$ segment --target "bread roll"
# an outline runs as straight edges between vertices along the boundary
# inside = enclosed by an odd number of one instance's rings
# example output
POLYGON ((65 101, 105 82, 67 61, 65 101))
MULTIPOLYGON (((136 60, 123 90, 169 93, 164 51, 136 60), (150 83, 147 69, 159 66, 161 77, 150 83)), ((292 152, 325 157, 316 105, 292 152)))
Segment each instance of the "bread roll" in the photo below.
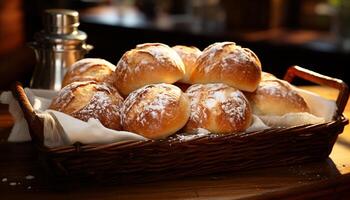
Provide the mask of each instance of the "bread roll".
POLYGON ((271 80, 275 80, 279 78, 276 78, 273 74, 266 72, 262 72, 261 81, 271 80))
POLYGON ((83 82, 74 82, 66 86, 60 90, 57 96, 53 100, 49 108, 55 110, 68 114, 83 121, 87 121, 91 118, 98 119, 104 126, 108 128, 117 130, 121 130, 120 115, 120 110, 122 106, 123 98, 119 94, 115 88, 109 85, 95 82, 93 81, 87 81, 83 82))
POLYGON ((291 85, 287 82, 276 78, 277 79, 273 79, 261 81, 256 91, 252 93, 246 93, 246 95, 251 104, 253 109, 253 113, 259 115, 275 115, 280 116, 287 113, 306 112, 310 112, 307 104, 305 101, 291 85))
POLYGON ((244 91, 248 91, 252 92, 256 89, 261 79, 261 64, 257 56, 249 49, 241 47, 232 42, 223 42, 219 43, 215 43, 209 46, 203 51, 201 55, 197 60, 197 65, 192 74, 190 80, 193 83, 224 83, 228 85, 244 91))
POLYGON ((194 132, 199 128, 203 128, 213 133, 224 134, 243 131, 247 129, 250 125, 252 120, 252 115, 250 106, 243 93, 236 89, 225 84, 217 83, 215 84, 200 84, 192 85, 186 92, 190 98, 191 104, 191 114, 188 122, 185 127, 185 131, 190 133, 194 132))
POLYGON ((116 67, 114 65, 107 61, 103 59, 93 58, 86 58, 78 61, 71 66, 65 75, 63 80, 62 87, 63 87, 73 82, 84 81, 92 81, 108 83, 112 84, 113 82, 113 71, 114 73, 116 67))
POLYGON ((181 58, 184 64, 185 68, 185 74, 183 78, 179 80, 179 82, 191 84, 190 79, 191 76, 196 66, 196 62, 197 58, 201 55, 201 51, 197 48, 192 46, 190 47, 181 45, 177 45, 173 47, 172 47, 178 54, 181 58))
POLYGON ((184 65, 181 59, 177 53, 173 49, 168 46, 164 44, 156 43, 148 43, 144 44, 138 45, 136 48, 126 52, 119 61, 116 67, 115 74, 115 80, 114 84, 118 90, 125 96, 137 89, 149 84, 156 83, 174 83, 182 78, 185 74, 184 65))
POLYGON ((136 90, 127 97, 122 108, 122 125, 125 130, 139 134, 150 139, 162 139, 168 137, 182 128, 186 123, 190 114, 190 107, 189 100, 186 94, 181 91, 178 87, 168 84, 151 84, 136 90))

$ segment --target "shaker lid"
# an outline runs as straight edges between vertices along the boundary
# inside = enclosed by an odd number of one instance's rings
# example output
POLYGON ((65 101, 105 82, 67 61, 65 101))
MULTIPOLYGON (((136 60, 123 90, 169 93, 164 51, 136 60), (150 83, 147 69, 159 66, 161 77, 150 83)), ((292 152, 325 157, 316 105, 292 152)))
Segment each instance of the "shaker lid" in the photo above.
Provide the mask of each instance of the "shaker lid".
POLYGON ((43 19, 44 29, 47 33, 56 34, 68 34, 78 30, 77 29, 79 25, 79 14, 77 11, 65 9, 49 9, 45 10, 43 19))

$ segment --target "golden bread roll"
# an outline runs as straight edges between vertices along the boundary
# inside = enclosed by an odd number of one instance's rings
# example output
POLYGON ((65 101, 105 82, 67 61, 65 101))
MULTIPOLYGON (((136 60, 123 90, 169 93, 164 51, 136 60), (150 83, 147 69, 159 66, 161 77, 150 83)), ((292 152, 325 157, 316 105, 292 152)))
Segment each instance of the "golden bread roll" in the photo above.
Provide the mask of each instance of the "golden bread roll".
POLYGON ((74 63, 69 69, 65 75, 62 83, 62 87, 63 87, 73 82, 86 81, 91 81, 102 82, 106 83, 113 84, 113 73, 116 67, 114 65, 107 61, 103 59, 93 58, 84 58, 74 63))
POLYGON ((257 87, 261 79, 261 64, 257 56, 249 49, 241 47, 232 42, 222 42, 218 43, 215 43, 211 45, 204 49, 201 55, 197 60, 197 65, 192 74, 190 80, 193 83, 224 83, 230 86, 241 90, 250 92, 254 91, 257 87))
POLYGON ((201 55, 201 51, 197 48, 192 46, 190 47, 181 45, 177 45, 173 47, 172 47, 179 55, 181 58, 184 64, 185 68, 185 75, 179 82, 191 84, 190 79, 191 76, 196 66, 196 62, 197 58, 201 55))
POLYGON ((190 118, 185 127, 185 132, 195 133, 198 128, 203 128, 213 133, 224 134, 243 131, 247 129, 250 125, 252 120, 252 115, 250 106, 248 101, 242 92, 225 84, 219 83, 214 84, 200 84, 192 85, 186 92, 191 100, 191 113, 190 118))
POLYGON ((116 67, 115 74, 115 80, 114 84, 116 88, 120 91, 122 95, 126 96, 133 91, 146 85, 156 83, 174 83, 182 78, 185 74, 184 65, 181 59, 177 53, 173 49, 168 46, 164 44, 156 43, 147 43, 139 45, 134 49, 130 50, 125 53, 119 61, 116 67))
POLYGON ((49 108, 55 110, 65 113, 79 119, 83 121, 87 121, 91 118, 98 119, 104 126, 108 128, 117 130, 121 130, 120 115, 120 111, 123 102, 123 98, 119 94, 115 88, 107 84, 98 83, 93 81, 86 81, 84 82, 74 82, 66 86, 60 90, 57 96, 53 100, 49 108))
POLYGON ((261 77, 261 81, 272 80, 274 80, 279 79, 272 74, 267 72, 262 72, 261 77))
POLYGON ((154 84, 148 85, 134 91, 126 98, 122 111, 122 125, 125 130, 139 134, 150 139, 162 139, 168 137, 182 128, 186 123, 190 114, 190 105, 189 100, 186 94, 182 92, 179 88, 173 85, 162 83, 164 84, 154 84))
POLYGON ((245 93, 252 106, 253 113, 259 115, 275 115, 280 116, 288 113, 305 112, 310 112, 307 104, 305 101, 292 86, 287 82, 282 80, 276 79, 267 80, 261 81, 256 91, 252 93, 245 93))

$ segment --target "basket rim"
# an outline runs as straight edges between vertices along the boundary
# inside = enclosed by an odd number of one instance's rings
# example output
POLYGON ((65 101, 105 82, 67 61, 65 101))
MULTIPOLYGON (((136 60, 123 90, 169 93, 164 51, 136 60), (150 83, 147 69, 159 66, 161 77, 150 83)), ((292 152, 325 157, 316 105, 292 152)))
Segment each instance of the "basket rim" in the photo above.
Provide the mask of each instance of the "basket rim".
MULTIPOLYGON (((272 133, 277 134, 281 134, 289 132, 292 133, 302 133, 306 130, 315 130, 327 128, 337 128, 341 126, 343 127, 350 122, 342 113, 343 113, 349 97, 349 90, 347 84, 341 80, 322 75, 298 66, 290 66, 288 69, 284 78, 287 82, 292 82, 294 78, 298 77, 320 85, 325 85, 339 90, 338 96, 336 102, 338 109, 332 121, 319 124, 313 124, 282 128, 273 128, 245 133, 247 132, 234 133, 223 135, 218 135, 210 134, 200 137, 200 136, 190 140, 186 141, 186 144, 194 144, 198 141, 202 142, 206 140, 209 142, 213 142, 227 139, 231 139, 247 137, 257 137, 272 133)), ((109 148, 118 149, 125 149, 139 147, 144 147, 150 145, 164 145, 168 146, 175 145, 178 143, 184 144, 184 142, 177 142, 170 137, 163 140, 131 141, 116 142, 107 144, 88 144, 76 143, 72 145, 68 145, 64 146, 51 148, 44 145, 43 122, 38 113, 34 110, 27 97, 21 84, 17 82, 13 87, 12 92, 18 101, 25 117, 29 125, 30 132, 33 142, 37 147, 41 151, 49 153, 59 153, 95 151, 109 148)))
POLYGON ((67 145, 59 147, 50 148, 45 146, 35 145, 42 151, 48 153, 61 154, 75 152, 94 152, 112 148, 115 150, 120 149, 127 150, 125 149, 138 148, 151 145, 166 146, 171 146, 187 144, 194 144, 198 142, 202 142, 206 140, 208 143, 217 141, 230 140, 245 138, 249 137, 250 138, 255 137, 253 138, 263 137, 268 134, 275 134, 275 135, 288 133, 291 134, 303 134, 307 131, 329 128, 330 129, 338 127, 343 127, 349 124, 349 119, 343 115, 335 116, 335 119, 329 122, 317 124, 311 124, 295 126, 291 127, 279 128, 270 128, 268 129, 250 132, 243 132, 227 134, 223 135, 211 134, 196 137, 190 140, 182 141, 171 137, 161 140, 131 141, 133 140, 119 142, 115 142, 106 144, 85 144, 78 142, 71 145, 67 145))

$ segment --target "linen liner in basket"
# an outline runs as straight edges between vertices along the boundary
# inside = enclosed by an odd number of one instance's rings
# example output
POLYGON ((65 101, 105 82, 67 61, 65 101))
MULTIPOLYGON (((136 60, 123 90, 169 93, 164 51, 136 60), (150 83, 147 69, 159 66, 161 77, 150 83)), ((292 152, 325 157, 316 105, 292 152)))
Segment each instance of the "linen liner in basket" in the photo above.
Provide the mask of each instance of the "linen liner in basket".
MULTIPOLYGON (((144 141, 149 139, 137 134, 125 131, 117 131, 106 128, 96 119, 91 119, 87 122, 74 118, 64 113, 48 109, 52 99, 57 93, 56 91, 24 88, 24 90, 31 104, 41 118, 43 118, 44 126, 44 144, 48 147, 55 147, 71 145, 77 142, 84 144, 105 144, 132 140, 135 141, 144 141)), ((336 105, 334 101, 325 99, 316 94, 301 89, 295 88, 298 92, 305 100, 310 108, 311 114, 305 113, 291 113, 281 116, 260 116, 264 119, 262 121, 259 116, 254 115, 252 124, 245 132, 251 132, 271 128, 264 123, 267 122, 271 126, 289 127, 308 124, 317 124, 331 121, 336 113, 336 105)), ((0 97, 0 102, 5 103, 10 105, 9 109, 10 113, 14 116, 15 124, 7 141, 17 142, 22 141, 30 141, 29 129, 19 105, 10 92, 3 92, 0 97)), ((188 135, 182 135, 182 140, 188 140, 209 134, 209 131, 200 128, 196 134, 188 135)))
POLYGON ((326 123, 296 126, 288 128, 271 128, 259 131, 237 133, 225 135, 218 135, 206 134, 186 140, 180 138, 172 137, 162 140, 132 141, 118 142, 107 144, 84 144, 78 143, 61 147, 49 148, 44 146, 43 131, 43 122, 30 104, 23 88, 17 83, 13 89, 13 93, 18 102, 29 125, 30 133, 40 158, 49 175, 56 179, 83 180, 90 180, 108 183, 123 183, 146 182, 183 177, 209 174, 221 172, 246 170, 256 168, 273 167, 322 160, 328 157, 338 136, 343 130, 348 121, 342 114, 346 105, 349 95, 348 86, 340 80, 328 77, 297 66, 289 67, 284 79, 290 83, 296 76, 321 85, 325 85, 340 90, 336 102, 338 110, 332 121, 326 123))

